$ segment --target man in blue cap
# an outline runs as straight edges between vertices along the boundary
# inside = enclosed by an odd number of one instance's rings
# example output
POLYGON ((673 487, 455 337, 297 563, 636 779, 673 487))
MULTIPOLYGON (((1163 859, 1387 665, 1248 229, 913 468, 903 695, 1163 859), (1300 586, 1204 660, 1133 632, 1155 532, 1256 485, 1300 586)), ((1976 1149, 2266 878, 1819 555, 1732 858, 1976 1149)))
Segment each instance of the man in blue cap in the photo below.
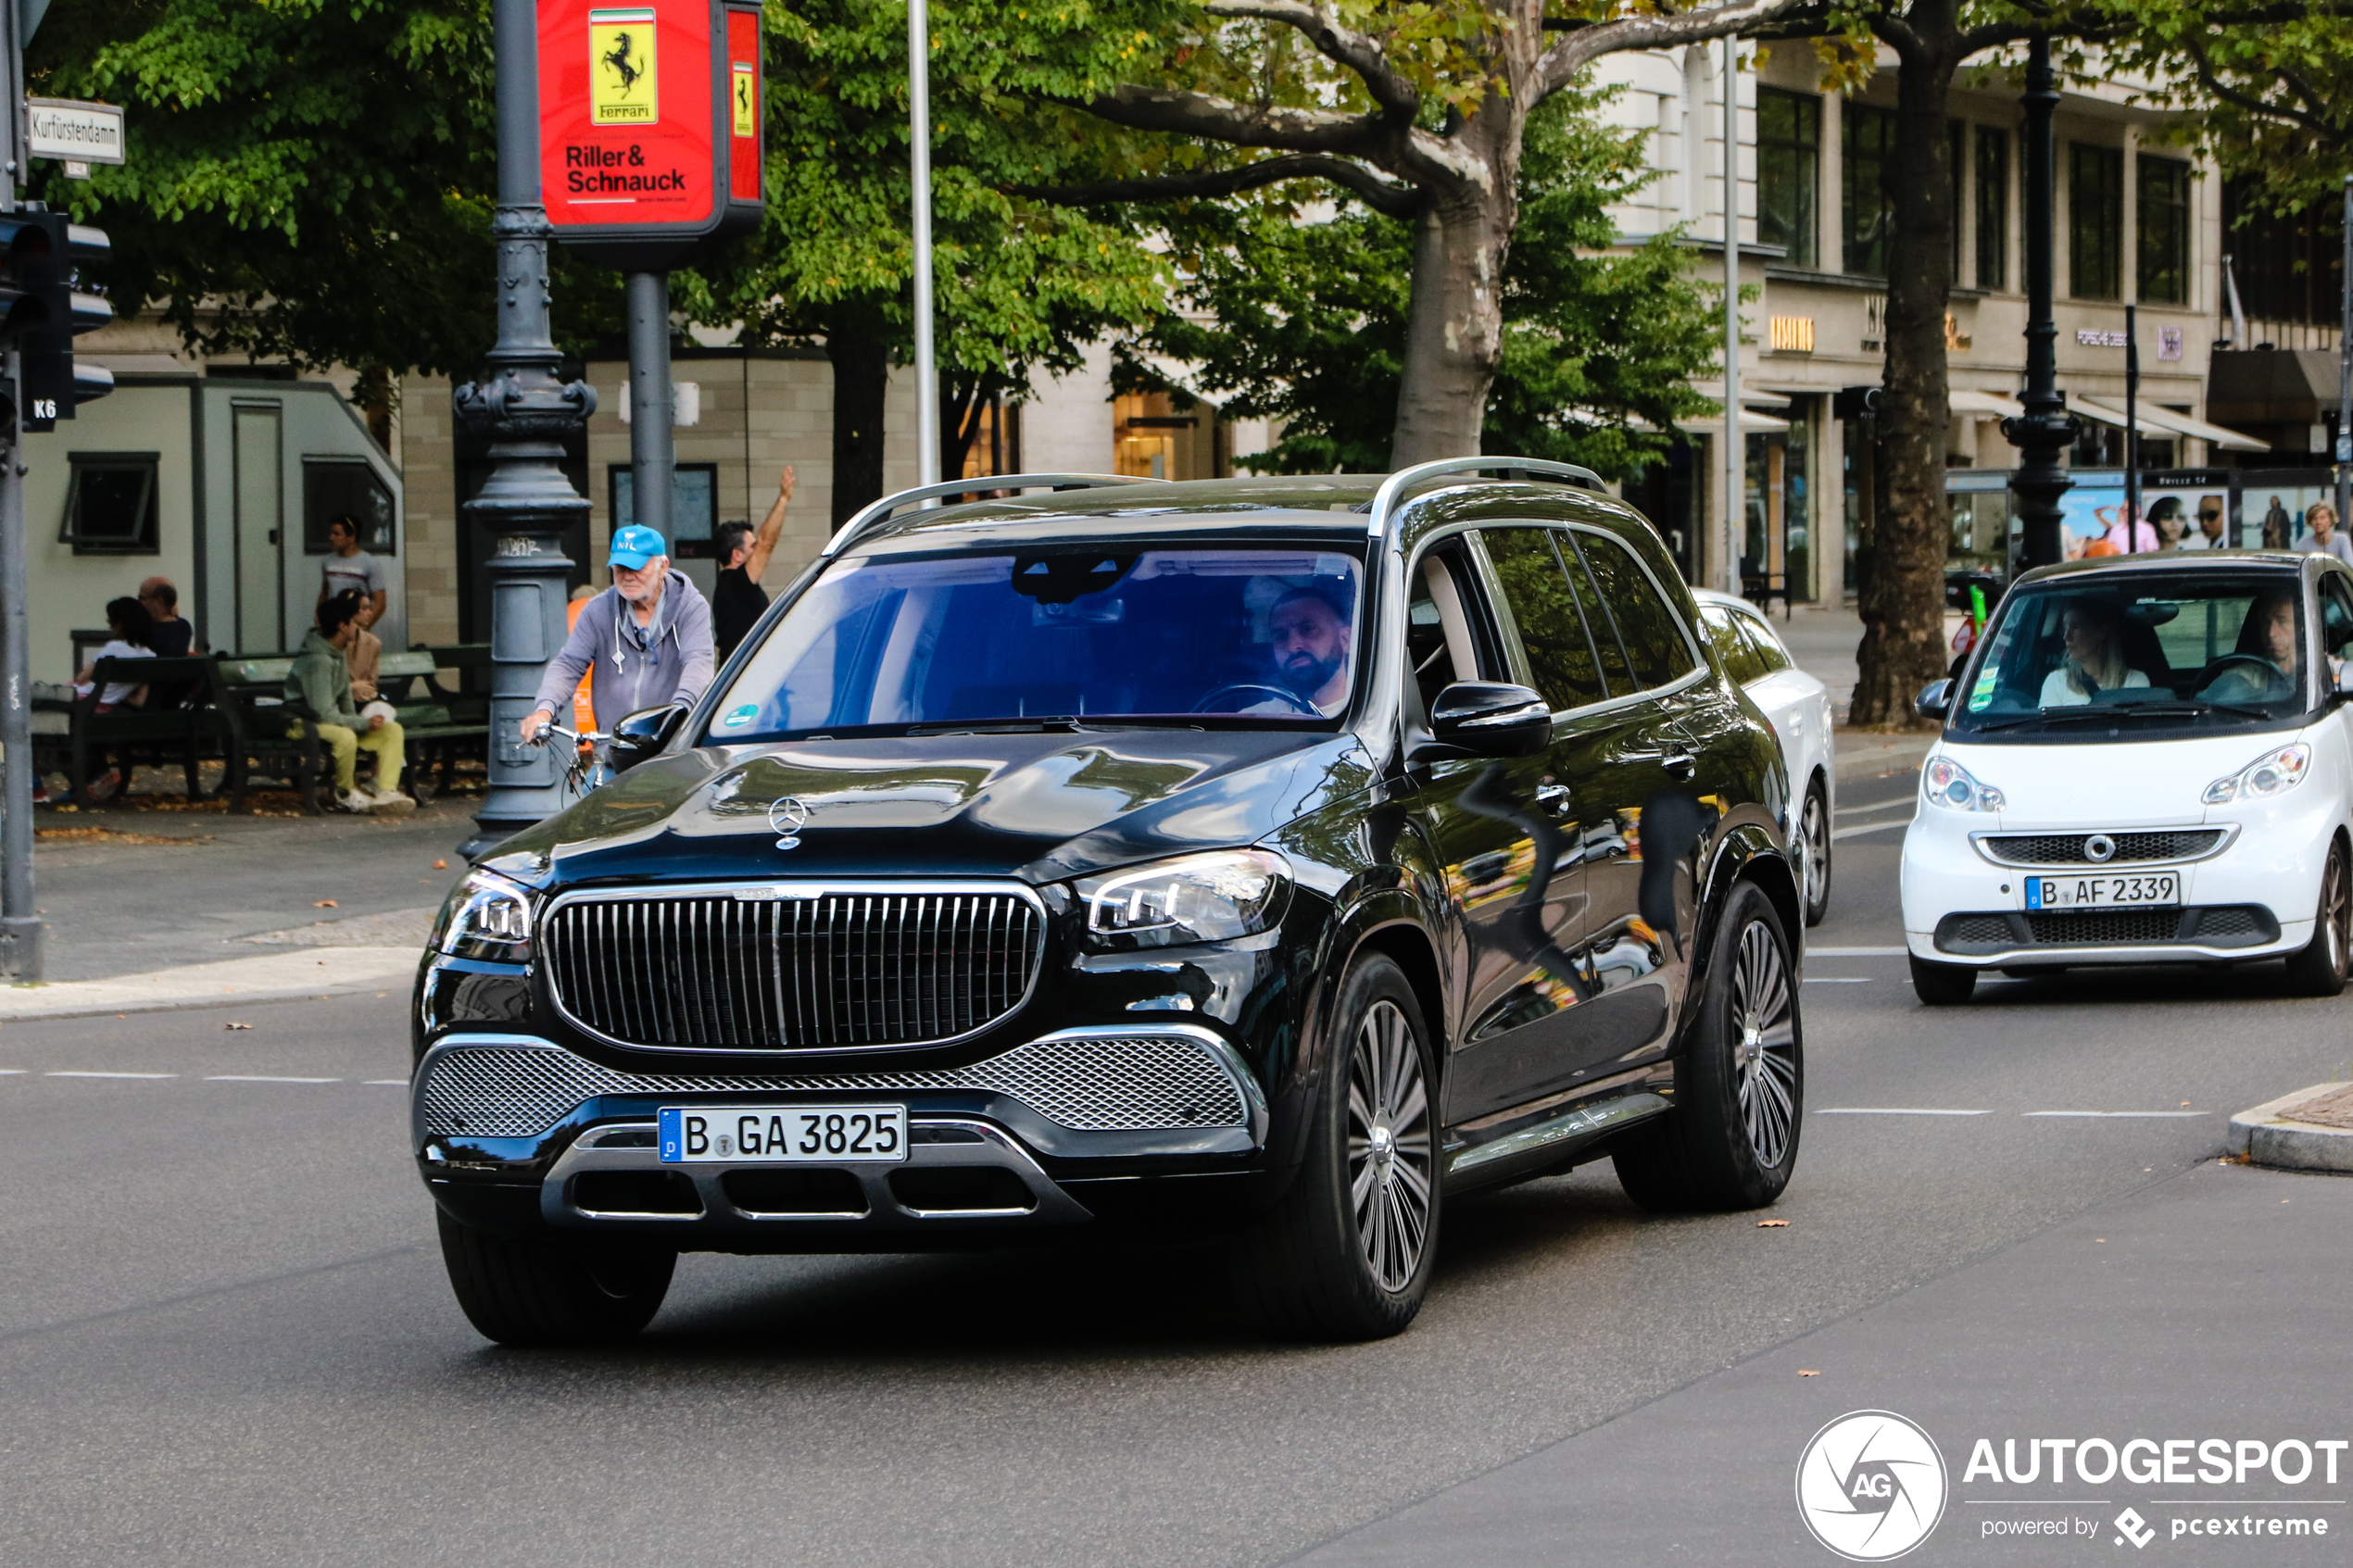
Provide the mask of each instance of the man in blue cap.
POLYGON ((610 733, 620 717, 645 709, 694 702, 709 685, 715 669, 710 605, 688 579, 669 570, 666 541, 655 529, 634 525, 615 532, 610 546, 612 587, 585 604, 562 649, 546 669, 534 710, 521 721, 521 738, 529 743, 558 709, 567 708, 584 674, 595 666, 591 693, 597 728, 610 733))

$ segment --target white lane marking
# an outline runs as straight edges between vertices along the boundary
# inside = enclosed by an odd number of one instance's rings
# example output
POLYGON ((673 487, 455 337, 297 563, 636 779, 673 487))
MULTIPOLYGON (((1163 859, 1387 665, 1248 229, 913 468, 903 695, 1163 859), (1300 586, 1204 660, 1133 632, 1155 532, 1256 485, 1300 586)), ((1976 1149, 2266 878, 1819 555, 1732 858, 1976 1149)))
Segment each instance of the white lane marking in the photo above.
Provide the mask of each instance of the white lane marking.
POLYGON ((1804 984, 1864 984, 1872 983, 1869 977, 1836 977, 1808 976, 1804 979, 1804 984))
POLYGON ((2038 1110, 2021 1113, 2026 1117, 2041 1118, 2110 1119, 2188 1119, 2221 1112, 2178 1110, 2038 1110))
POLYGON ((409 1086, 410 1080, 407 1079, 397 1080, 377 1080, 364 1081, 363 1086, 400 1086, 405 1088, 409 1086))
POLYGON ((1968 1117, 1990 1115, 1992 1110, 1969 1109, 1906 1108, 1818 1108, 1812 1113, 1819 1115, 1863 1115, 1968 1117))
POLYGON ((1900 946, 1817 947, 1810 946, 1806 948, 1806 957, 1858 958, 1906 956, 1909 948, 1900 946))
POLYGON ((78 1070, 47 1072, 44 1076, 77 1078, 147 1080, 170 1079, 176 1077, 175 1073, 160 1073, 78 1070))
POLYGON ((0 1075, 26 1075, 29 1070, 12 1069, 0 1069, 0 1075))
POLYGON ((1843 817, 1874 814, 1881 811, 1917 805, 1919 797, 1908 794, 1896 798, 1869 805, 1854 807, 1841 806, 1837 814, 1843 817))
POLYGON ((1907 818, 1901 821, 1836 828, 1831 834, 1833 841, 1858 835, 1886 831, 1890 829, 1908 827, 1913 819, 1907 818))
POLYGON ((340 1083, 338 1078, 263 1075, 216 1075, 207 1078, 208 1082, 250 1083, 269 1083, 315 1085, 340 1083))

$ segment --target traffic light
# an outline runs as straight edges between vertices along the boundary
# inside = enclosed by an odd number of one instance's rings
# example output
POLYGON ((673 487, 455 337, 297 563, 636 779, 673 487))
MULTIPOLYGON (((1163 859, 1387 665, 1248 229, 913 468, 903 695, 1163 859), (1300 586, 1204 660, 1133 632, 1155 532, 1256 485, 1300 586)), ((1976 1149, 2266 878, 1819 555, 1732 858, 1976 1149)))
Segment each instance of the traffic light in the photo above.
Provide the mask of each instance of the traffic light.
POLYGON ((81 269, 107 256, 110 245, 104 231, 71 223, 64 213, 22 213, 20 220, 37 224, 45 234, 46 245, 28 251, 16 273, 42 305, 19 336, 20 410, 26 431, 46 431, 59 419, 71 419, 78 405, 107 395, 114 388, 111 371, 75 362, 73 337, 106 325, 114 319, 110 305, 101 297, 75 290, 72 285, 81 269))

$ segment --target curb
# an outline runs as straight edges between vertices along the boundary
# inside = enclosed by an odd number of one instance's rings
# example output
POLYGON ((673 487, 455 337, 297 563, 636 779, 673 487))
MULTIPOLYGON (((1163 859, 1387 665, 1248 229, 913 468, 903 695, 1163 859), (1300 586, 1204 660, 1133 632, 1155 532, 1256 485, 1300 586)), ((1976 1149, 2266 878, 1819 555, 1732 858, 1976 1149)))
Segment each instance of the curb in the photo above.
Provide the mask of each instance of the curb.
POLYGON ((171 1010, 193 1007, 293 999, 388 989, 406 993, 422 955, 417 947, 314 947, 89 981, 62 982, 32 986, 0 986, 0 1022, 12 1022, 171 1010))
POLYGON ((2353 1131, 2287 1120, 2282 1112, 2323 1094, 2345 1089, 2349 1085, 2339 1082, 2311 1085, 2233 1116, 2227 1131, 2226 1151, 2259 1165, 2294 1170, 2353 1173, 2353 1131))
POLYGON ((1917 767, 1940 737, 1934 734, 1905 735, 1846 732, 1836 736, 1834 767, 1837 782, 1843 784, 1917 767))

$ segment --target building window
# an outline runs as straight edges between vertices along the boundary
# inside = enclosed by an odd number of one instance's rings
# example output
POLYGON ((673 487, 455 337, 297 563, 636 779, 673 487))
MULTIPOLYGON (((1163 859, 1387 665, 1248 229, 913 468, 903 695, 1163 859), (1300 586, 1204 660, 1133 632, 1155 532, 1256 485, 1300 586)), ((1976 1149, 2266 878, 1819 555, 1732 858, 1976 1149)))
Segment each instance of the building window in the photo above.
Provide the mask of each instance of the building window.
POLYGON ((2136 279, 2139 300, 2146 303, 2184 305, 2189 297, 2190 166, 2182 160, 2144 156, 2137 158, 2137 252, 2136 279))
POLYGON ((70 477, 58 542, 70 545, 76 556, 158 554, 158 453, 69 453, 70 477))
MULTIPOLYGON (((711 558, 716 513, 717 465, 680 463, 673 468, 672 507, 667 540, 672 557, 680 559, 711 558)), ((634 525, 634 471, 629 464, 609 465, 610 513, 614 532, 634 525)))
POLYGON ((1850 101, 1843 107, 1842 164, 1843 269, 1851 275, 1886 277, 1893 210, 1883 176, 1894 159, 1895 119, 1893 111, 1850 101))
POLYGON ((307 555, 324 556, 332 551, 327 536, 328 526, 339 518, 349 517, 357 522, 360 548, 372 556, 390 556, 397 553, 396 508, 390 491, 367 461, 306 458, 304 464, 304 548, 307 555))
POLYGON ((2070 295, 2080 299, 2115 299, 2120 295, 2120 270, 2122 150, 2077 143, 2069 148, 2070 295))
POLYGON ((1985 290, 2000 290, 2007 286, 2007 227, 2008 161, 2008 138, 2004 129, 1980 126, 1975 132, 1976 287, 1985 290))
POLYGON ((1965 179, 1967 172, 1968 125, 1958 119, 1948 119, 1948 171, 1950 183, 1951 263, 1951 282, 1958 284, 1964 275, 1964 223, 1965 179))
POLYGON ((1758 234, 1760 243, 1785 248, 1787 266, 1810 269, 1818 265, 1817 234, 1820 151, 1820 100, 1818 96, 1759 87, 1757 91, 1757 149, 1759 193, 1758 234))
POLYGON ((2229 181, 2223 187, 2223 245, 2246 314, 2256 320, 2334 325, 2340 317, 2341 220, 2338 203, 2322 202, 2293 214, 2280 214, 2270 206, 2275 193, 2260 178, 2244 177, 2229 181))

